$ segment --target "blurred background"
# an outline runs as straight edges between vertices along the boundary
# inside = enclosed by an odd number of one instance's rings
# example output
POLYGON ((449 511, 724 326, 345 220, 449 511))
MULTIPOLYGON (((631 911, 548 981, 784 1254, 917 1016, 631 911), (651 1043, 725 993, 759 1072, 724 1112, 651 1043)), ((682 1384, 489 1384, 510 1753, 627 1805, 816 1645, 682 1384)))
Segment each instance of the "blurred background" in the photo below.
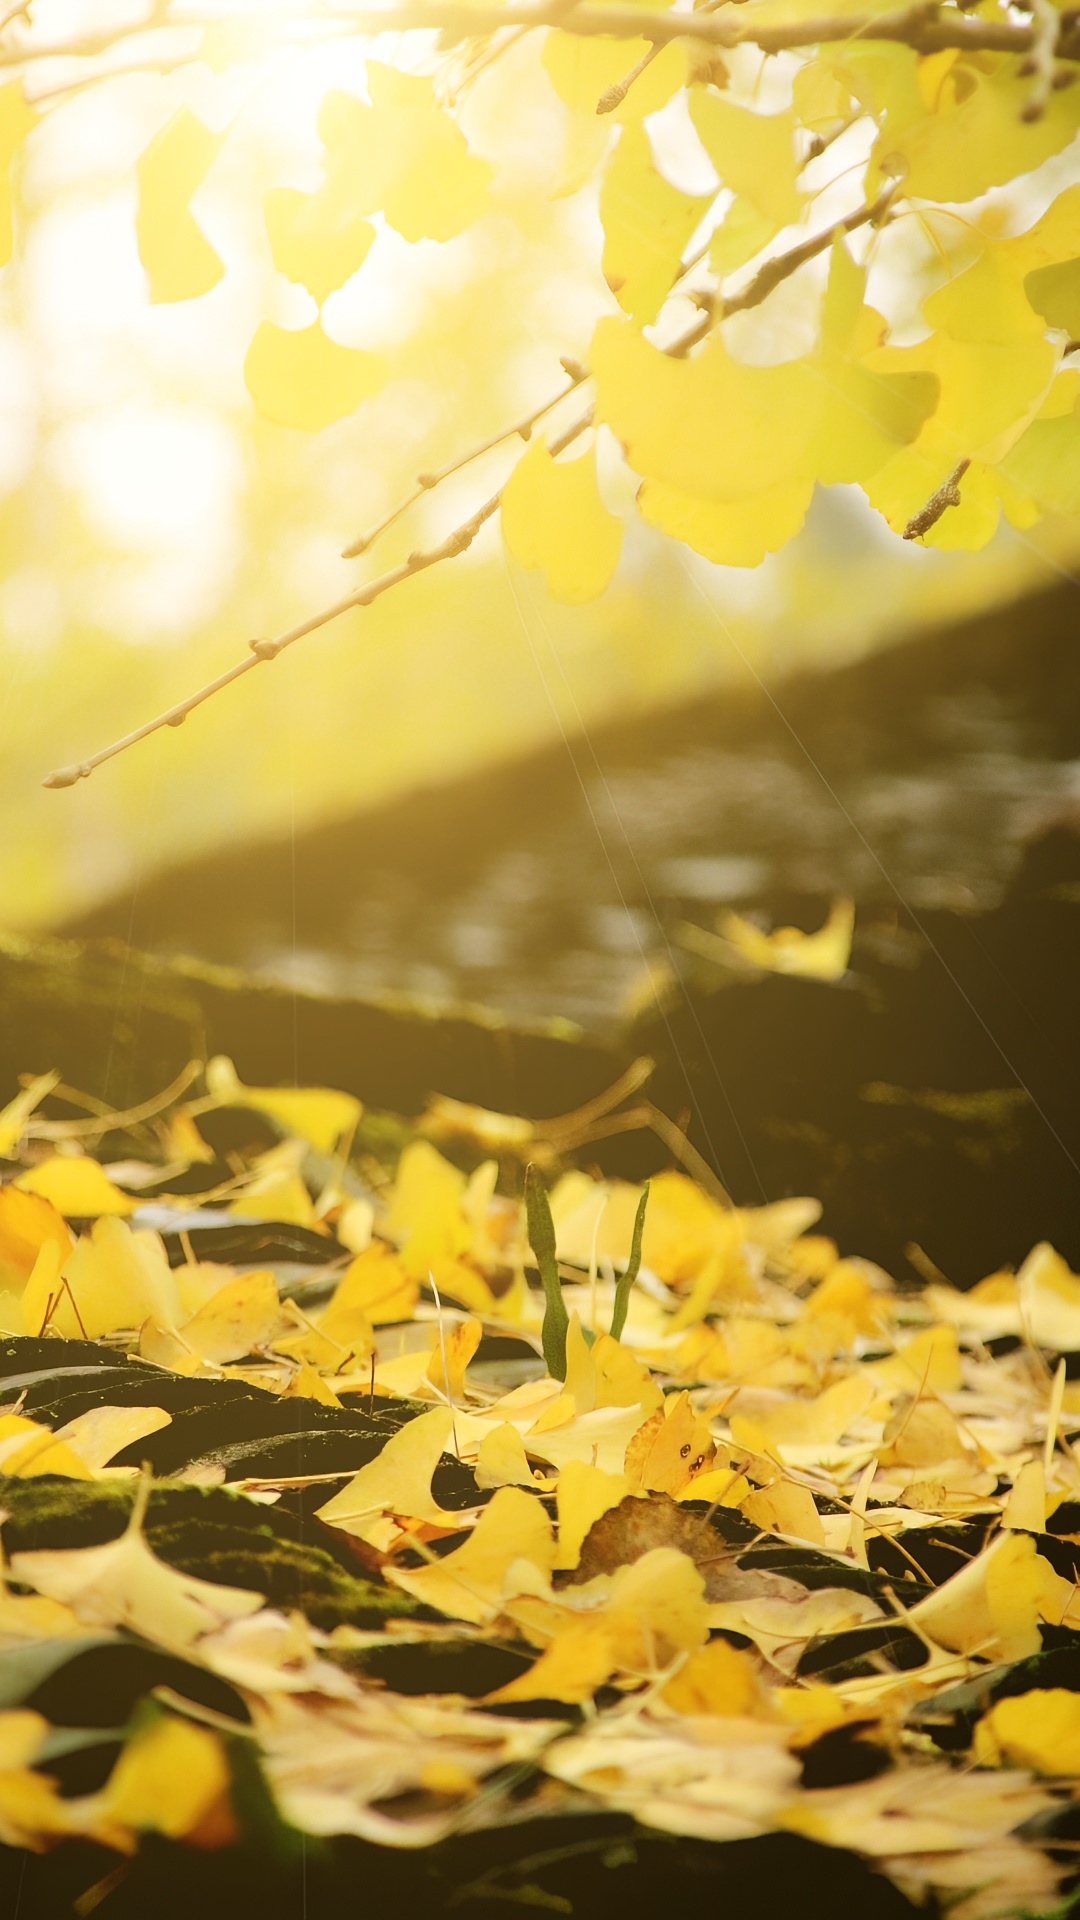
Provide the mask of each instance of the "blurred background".
MULTIPOLYGON (((548 398, 612 301, 598 270, 602 236, 590 173, 605 126, 580 131, 526 41, 469 87, 462 115, 473 151, 499 162, 488 212, 454 240, 407 242, 381 222, 364 268, 325 305, 330 338, 383 356, 388 377, 356 413, 312 435, 258 417, 242 377, 245 349, 259 320, 307 325, 314 302, 276 271, 256 208, 266 189, 318 185, 317 107, 328 85, 363 91, 359 45, 314 7, 301 46, 281 42, 270 6, 169 25, 95 52, 124 8, 54 0, 36 23, 24 92, 39 116, 14 163, 16 258, 0 275, 0 662, 0 924, 7 936, 73 933, 238 969, 291 1003, 293 1041, 243 1070, 344 1079, 297 1040, 296 996, 406 997, 430 1010, 478 1003, 516 1024, 587 1034, 615 1069, 636 1049, 661 1057, 663 1099, 691 1115, 738 1198, 804 1187, 831 1197, 844 1227, 874 1237, 885 1182, 895 1222, 877 1245, 894 1250, 904 1209, 937 1221, 934 1260, 947 1261, 950 1188, 918 1201, 889 1141, 991 1192, 1000 1154, 1024 1154, 1022 1219, 985 1218, 985 1259, 1023 1256, 1036 1216, 1077 1220, 1072 1108, 1063 1069, 1074 1042, 1072 912, 1080 893, 1080 679, 1076 663, 1076 527, 1003 528, 979 554, 901 544, 851 488, 820 489, 802 534, 753 572, 718 568, 629 522, 616 582, 592 607, 561 607, 504 555, 496 523, 461 557, 342 619, 66 792, 43 791, 45 772, 94 751, 241 658, 250 638, 280 631, 450 528, 501 482, 515 449, 497 448, 418 506, 359 561, 340 552, 434 469, 548 398), (180 105, 227 137, 191 206, 223 274, 199 299, 152 305, 136 242, 136 161, 180 105), (841 896, 857 905, 851 976, 842 987, 776 979, 736 987, 685 938, 727 908, 813 930, 841 896), (991 1110, 934 1107, 938 1096, 1015 1095, 991 1110)), ((658 118, 677 184, 695 191, 697 161, 676 119, 658 118)), ((629 506, 629 484, 601 442, 608 503, 629 506)), ((776 301, 775 324, 796 323, 798 275, 776 301)), ((448 1092, 482 1097, 465 1069, 448 1092)), ((386 35, 377 56, 412 57, 386 35)))

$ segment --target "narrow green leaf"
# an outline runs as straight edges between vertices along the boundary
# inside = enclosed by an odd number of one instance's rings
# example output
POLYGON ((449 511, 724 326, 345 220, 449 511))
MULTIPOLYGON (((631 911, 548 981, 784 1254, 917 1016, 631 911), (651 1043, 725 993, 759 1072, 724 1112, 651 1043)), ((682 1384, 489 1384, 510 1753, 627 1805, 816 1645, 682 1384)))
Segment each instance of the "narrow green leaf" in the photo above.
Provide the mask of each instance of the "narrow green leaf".
POLYGON ((546 1304, 542 1330, 542 1345, 545 1362, 552 1378, 562 1380, 566 1379, 566 1341, 569 1319, 562 1291, 557 1259, 555 1230, 547 1194, 536 1168, 531 1165, 526 1169, 525 1188, 528 1234, 544 1288, 546 1304))
POLYGON ((617 1340, 621 1339, 627 1315, 630 1293, 638 1275, 641 1264, 643 1229, 650 1188, 647 1182, 643 1188, 636 1213, 629 1260, 626 1269, 617 1281, 610 1333, 617 1340))

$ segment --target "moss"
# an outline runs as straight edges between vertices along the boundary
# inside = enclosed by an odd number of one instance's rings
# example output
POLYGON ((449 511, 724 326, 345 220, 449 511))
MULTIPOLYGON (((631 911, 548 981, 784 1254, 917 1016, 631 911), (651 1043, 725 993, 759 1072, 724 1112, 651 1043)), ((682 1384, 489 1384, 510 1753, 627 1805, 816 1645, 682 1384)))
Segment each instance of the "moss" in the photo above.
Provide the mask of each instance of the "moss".
MULTIPOLYGON (((423 1611, 413 1598, 349 1571, 331 1552, 300 1537, 304 1524, 285 1512, 281 1516, 225 1489, 156 1485, 151 1493, 145 1535, 154 1552, 169 1564, 195 1577, 261 1592, 273 1607, 300 1610, 317 1626, 328 1630, 341 1623, 377 1627, 390 1617, 412 1617, 423 1611)), ((133 1487, 41 1476, 28 1479, 0 1478, 0 1505, 7 1515, 2 1532, 6 1552, 93 1546, 117 1537, 126 1525, 133 1498, 133 1487)))

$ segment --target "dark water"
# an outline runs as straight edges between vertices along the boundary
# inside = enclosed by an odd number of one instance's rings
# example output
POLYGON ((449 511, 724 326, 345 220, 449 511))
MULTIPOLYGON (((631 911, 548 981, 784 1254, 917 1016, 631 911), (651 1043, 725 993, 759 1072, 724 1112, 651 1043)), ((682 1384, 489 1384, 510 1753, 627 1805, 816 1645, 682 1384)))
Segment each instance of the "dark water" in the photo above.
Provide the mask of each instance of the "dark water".
MULTIPOLYGON (((422 1078, 431 1040, 409 1037, 411 1093, 374 1092, 370 1064, 356 1063, 354 1092, 414 1112, 426 1089, 547 1114, 596 1091, 638 1052, 658 1061, 652 1096, 668 1115, 686 1114, 690 1137, 742 1203, 800 1191, 822 1197, 828 1230, 901 1273, 912 1241, 953 1278, 968 1283, 1047 1236, 1080 1267, 1080 683, 1079 592, 1065 588, 828 675, 791 680, 768 697, 754 686, 554 749, 525 763, 301 836, 293 850, 279 844, 203 860, 105 906, 72 932, 115 935, 146 951, 232 963, 300 989, 299 1044, 273 1070, 342 1082, 332 1007, 319 1017, 317 995, 363 996, 384 989, 486 1003, 518 1021, 559 1014, 580 1022, 605 1051, 566 1058, 565 1088, 501 1087, 464 1059, 449 1076, 422 1078), (813 929, 840 893, 858 903, 851 974, 840 987, 774 976, 739 984, 680 945, 679 922, 708 926, 722 904, 813 929), (628 1024, 626 997, 658 962, 675 974, 662 1009, 645 998, 628 1024), (586 1058, 593 1078, 569 1097, 586 1058)), ((657 1142, 629 1134, 594 1151, 608 1169, 641 1175, 657 1166, 657 1142)))
POLYGON ((719 904, 794 912, 809 927, 835 894, 853 894, 870 941, 887 937, 895 910, 977 912, 1000 905, 1029 841, 1056 819, 1080 814, 1080 596, 1072 587, 827 676, 790 681, 770 701, 757 689, 734 689, 686 709, 607 731, 440 793, 423 793, 378 812, 305 834, 293 849, 280 843, 207 858, 108 903, 72 930, 128 936, 136 947, 233 963, 283 983, 354 996, 387 989, 496 1006, 516 1019, 563 1014, 593 1030, 611 1030, 648 963, 681 956, 673 930, 683 918, 709 925, 719 904))

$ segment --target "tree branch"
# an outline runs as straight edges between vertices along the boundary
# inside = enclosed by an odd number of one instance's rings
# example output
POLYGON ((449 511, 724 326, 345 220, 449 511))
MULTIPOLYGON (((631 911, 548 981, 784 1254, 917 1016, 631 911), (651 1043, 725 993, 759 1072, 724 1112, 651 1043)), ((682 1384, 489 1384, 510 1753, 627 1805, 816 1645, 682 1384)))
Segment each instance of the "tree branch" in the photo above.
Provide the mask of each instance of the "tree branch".
MULTIPOLYGON (((436 546, 411 553, 406 560, 274 638, 249 642, 249 654, 185 699, 88 758, 51 772, 43 781, 45 788, 66 788, 89 776, 94 769, 165 726, 179 726, 195 708, 258 666, 272 660, 291 645, 353 609, 369 605, 387 591, 438 562, 464 553, 501 504, 501 488, 436 546)), ((874 201, 763 264, 744 289, 702 311, 689 327, 663 350, 673 358, 683 357, 708 333, 715 320, 760 304, 783 280, 830 245, 839 231, 848 232, 885 216, 896 188, 892 184, 874 201)), ((594 421, 594 410, 591 406, 550 441, 549 450, 553 457, 568 448, 594 421)), ((521 430, 522 423, 447 466, 433 481, 451 473, 491 445, 521 430)), ((539 418, 588 376, 570 363, 571 384, 530 417, 539 418)))
POLYGON ((492 435, 439 469, 418 473, 415 489, 386 514, 384 518, 365 534, 359 536, 342 550, 342 558, 348 559, 357 557, 364 552, 410 508, 447 478, 487 452, 516 435, 527 441, 536 424, 589 377, 587 368, 565 356, 562 363, 571 383, 520 420, 492 435))
MULTIPOLYGON (((507 0, 507 5, 475 0, 405 0, 385 8, 356 7, 344 15, 356 31, 372 35, 390 31, 429 30, 457 40, 482 36, 508 26, 558 29, 579 36, 650 40, 656 47, 684 37, 725 49, 749 42, 767 53, 853 39, 897 42, 925 55, 951 48, 974 52, 1030 53, 1037 40, 1037 28, 1030 24, 969 16, 955 7, 928 0, 885 14, 810 17, 782 24, 759 24, 699 10, 646 10, 623 4, 603 5, 587 0, 565 9, 552 0, 507 0)), ((1056 52, 1059 59, 1080 59, 1080 26, 1065 15, 1056 52)))

